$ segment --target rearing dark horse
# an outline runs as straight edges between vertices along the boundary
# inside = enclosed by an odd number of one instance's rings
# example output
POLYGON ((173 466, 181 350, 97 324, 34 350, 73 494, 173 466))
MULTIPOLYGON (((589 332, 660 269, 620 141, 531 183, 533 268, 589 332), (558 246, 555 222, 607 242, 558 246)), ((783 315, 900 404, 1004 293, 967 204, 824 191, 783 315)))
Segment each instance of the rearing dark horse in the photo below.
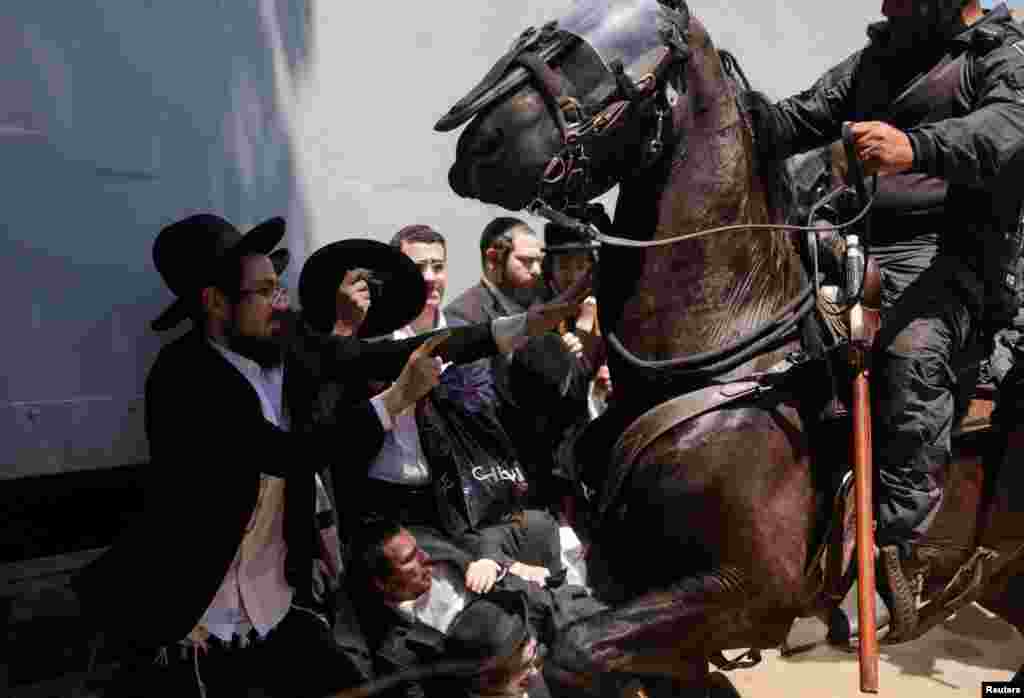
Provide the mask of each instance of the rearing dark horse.
MULTIPOLYGON (((605 238, 598 281, 601 324, 609 338, 617 406, 598 430, 620 441, 586 452, 612 458, 599 499, 600 522, 589 563, 593 582, 615 608, 572 627, 553 654, 554 663, 590 688, 603 676, 639 674, 668 676, 681 686, 706 686, 709 656, 724 649, 779 646, 795 618, 826 609, 819 565, 836 472, 846 453, 842 440, 829 449, 815 419, 825 392, 791 379, 784 388, 766 389, 765 375, 801 348, 798 323, 813 303, 797 240, 791 231, 738 228, 676 241, 677 237, 735 224, 781 223, 787 217, 787 185, 780 163, 757 161, 753 118, 763 98, 748 90, 734 60, 716 50, 706 29, 680 0, 589 0, 556 25, 524 34, 484 80, 437 124, 446 131, 476 117, 461 136, 449 180, 456 193, 517 210, 534 203, 547 212, 594 198, 619 183, 613 238, 605 238), (627 242, 671 240, 671 244, 635 247, 627 242)), ((1024 615, 1007 601, 1016 584, 1024 515, 1012 513, 1000 494, 984 509, 982 466, 973 460, 954 463, 946 503, 930 534, 940 552, 933 569, 940 591, 982 542, 1002 568, 985 604, 1022 628, 1024 615)), ((982 569, 972 557, 968 571, 982 569)))

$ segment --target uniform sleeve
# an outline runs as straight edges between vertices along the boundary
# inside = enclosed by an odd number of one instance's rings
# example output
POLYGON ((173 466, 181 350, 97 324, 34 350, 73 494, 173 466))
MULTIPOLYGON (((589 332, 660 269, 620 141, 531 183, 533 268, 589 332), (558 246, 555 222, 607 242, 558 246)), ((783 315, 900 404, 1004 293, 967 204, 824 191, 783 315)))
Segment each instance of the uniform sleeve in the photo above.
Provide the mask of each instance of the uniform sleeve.
POLYGON ((986 186, 999 177, 1024 144, 1024 43, 1006 44, 973 62, 968 77, 975 93, 975 106, 969 114, 910 129, 908 133, 914 150, 914 171, 944 178, 951 183, 969 186, 986 186))
POLYGON ((762 152, 778 160, 831 143, 840 137, 842 122, 853 112, 851 107, 853 78, 863 52, 857 52, 824 74, 810 89, 783 100, 768 108, 766 113, 760 115, 755 109, 762 152))

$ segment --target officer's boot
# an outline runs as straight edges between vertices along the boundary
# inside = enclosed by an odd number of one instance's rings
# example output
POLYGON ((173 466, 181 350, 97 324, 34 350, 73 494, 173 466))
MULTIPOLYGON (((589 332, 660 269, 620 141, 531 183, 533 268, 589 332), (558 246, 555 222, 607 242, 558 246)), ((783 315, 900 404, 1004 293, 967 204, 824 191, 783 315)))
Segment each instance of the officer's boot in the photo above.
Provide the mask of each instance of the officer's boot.
POLYGON ((891 615, 890 630, 886 638, 886 644, 893 644, 914 639, 923 590, 929 571, 929 563, 918 554, 915 546, 908 546, 909 552, 903 552, 902 546, 894 544, 880 547, 876 561, 876 581, 878 592, 885 602, 891 615))

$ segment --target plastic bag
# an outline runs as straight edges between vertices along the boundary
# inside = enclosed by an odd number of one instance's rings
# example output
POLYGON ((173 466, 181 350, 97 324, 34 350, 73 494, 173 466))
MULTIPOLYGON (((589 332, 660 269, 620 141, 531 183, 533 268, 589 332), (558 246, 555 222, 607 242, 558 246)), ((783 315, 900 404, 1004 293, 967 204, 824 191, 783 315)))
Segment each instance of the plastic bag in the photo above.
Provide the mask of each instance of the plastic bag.
POLYGON ((461 400, 454 399, 444 390, 435 389, 419 402, 417 409, 417 423, 426 461, 431 467, 441 526, 447 534, 454 536, 500 522, 521 509, 529 485, 509 438, 498 422, 493 409, 466 410, 461 400))

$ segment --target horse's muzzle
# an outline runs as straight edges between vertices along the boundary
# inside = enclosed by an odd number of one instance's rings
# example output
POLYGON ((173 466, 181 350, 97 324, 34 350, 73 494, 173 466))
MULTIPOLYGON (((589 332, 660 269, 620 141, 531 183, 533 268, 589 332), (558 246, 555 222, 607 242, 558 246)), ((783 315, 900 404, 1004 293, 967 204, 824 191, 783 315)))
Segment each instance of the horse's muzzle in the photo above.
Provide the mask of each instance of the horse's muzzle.
POLYGON ((465 198, 473 198, 474 196, 470 185, 468 173, 468 167, 463 166, 458 160, 449 169, 448 177, 449 185, 454 192, 459 196, 465 198))

